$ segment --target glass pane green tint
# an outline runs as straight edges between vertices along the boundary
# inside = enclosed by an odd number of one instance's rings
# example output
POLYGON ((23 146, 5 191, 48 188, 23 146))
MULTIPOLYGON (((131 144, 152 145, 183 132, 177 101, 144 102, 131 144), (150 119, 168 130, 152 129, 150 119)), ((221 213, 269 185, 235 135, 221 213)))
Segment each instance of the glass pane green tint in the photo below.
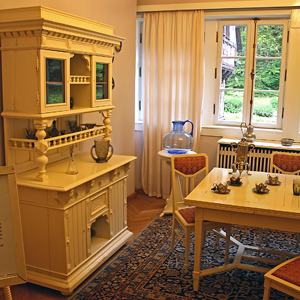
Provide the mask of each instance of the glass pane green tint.
POLYGON ((96 100, 107 99, 108 97, 108 64, 100 63, 96 63, 96 100))
POLYGON ((219 120, 230 121, 237 121, 242 122, 243 110, 243 104, 244 92, 242 91, 227 91, 223 90, 220 92, 219 107, 219 120))
POLYGON ((283 26, 281 25, 259 25, 257 31, 257 46, 256 55, 255 78, 255 90, 253 100, 253 115, 252 113, 253 122, 265 124, 277 124, 279 93, 281 69, 282 46, 283 26))
POLYGON ((279 59, 257 59, 256 62, 255 83, 255 90, 267 90, 278 91, 279 89, 280 78, 281 66, 281 60, 279 59))
POLYGON ((64 71, 64 60, 56 59, 51 59, 47 58, 46 61, 46 104, 54 104, 65 103, 65 92, 64 71))
POLYGON ((278 103, 279 93, 265 92, 255 92, 254 94, 253 109, 253 122, 258 123, 272 124, 276 124, 277 120, 278 108, 278 103))
POLYGON ((259 57, 281 57, 282 53, 282 46, 283 26, 281 25, 259 25, 257 31, 257 51, 256 56, 259 57))
POLYGON ((243 114, 243 101, 244 97, 245 75, 247 36, 247 25, 227 25, 223 27, 223 31, 221 69, 220 84, 219 107, 219 120, 228 121, 235 121, 242 122, 243 114))

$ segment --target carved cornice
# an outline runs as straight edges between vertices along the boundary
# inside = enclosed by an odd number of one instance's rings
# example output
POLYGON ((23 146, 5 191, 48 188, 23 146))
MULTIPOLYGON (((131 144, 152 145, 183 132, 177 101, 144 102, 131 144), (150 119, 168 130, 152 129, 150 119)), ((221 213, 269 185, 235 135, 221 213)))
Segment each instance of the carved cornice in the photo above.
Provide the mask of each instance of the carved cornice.
POLYGON ((0 32, 0 37, 3 38, 10 38, 27 37, 40 36, 41 34, 41 30, 20 30, 16 31, 12 31, 0 32))
POLYGON ((14 38, 35 37, 52 38, 59 39, 72 42, 79 42, 81 43, 97 45, 105 47, 114 47, 120 43, 116 40, 112 40, 107 38, 99 38, 91 37, 77 34, 73 34, 51 30, 38 29, 40 30, 24 30, 10 31, 0 32, 0 38, 14 38))
MULTIPOLYGON (((61 39, 69 41, 74 41, 82 43, 100 45, 106 47, 114 47, 120 44, 120 43, 124 38, 113 35, 111 27, 103 24, 71 15, 62 13, 62 12, 50 10, 51 16, 48 14, 44 16, 37 16, 33 19, 29 19, 25 17, 22 19, 21 17, 14 21, 11 16, 7 17, 3 16, 3 20, 0 20, 0 34, 1 38, 11 38, 34 37, 38 37, 42 35, 44 37, 61 39)), ((45 8, 35 8, 43 11, 49 12, 49 9, 45 8)))

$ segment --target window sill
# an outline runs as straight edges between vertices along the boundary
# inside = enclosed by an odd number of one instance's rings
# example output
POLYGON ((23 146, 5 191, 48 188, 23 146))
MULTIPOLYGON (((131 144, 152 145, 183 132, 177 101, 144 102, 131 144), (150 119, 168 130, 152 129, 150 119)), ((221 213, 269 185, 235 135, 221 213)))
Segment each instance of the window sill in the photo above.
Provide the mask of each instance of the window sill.
MULTIPOLYGON (((226 138, 231 139, 242 139, 242 133, 240 127, 210 125, 206 125, 201 127, 201 135, 208 136, 213 136, 226 138)), ((280 141, 284 137, 289 138, 293 138, 297 144, 299 133, 297 137, 288 136, 284 136, 282 130, 276 129, 263 129, 254 127, 254 132, 256 135, 256 140, 272 142, 280 141)), ((135 122, 135 131, 139 132, 143 132, 143 122, 135 122)))
MULTIPOLYGON (((234 138, 241 139, 242 137, 241 127, 227 126, 205 125, 207 126, 202 126, 201 133, 201 135, 210 136, 217 136, 229 138, 234 138)), ((255 128, 254 126, 254 131, 257 140, 279 141, 285 136, 283 136, 283 132, 282 130, 274 129, 267 129, 255 128)), ((294 138, 296 140, 297 137, 291 137, 289 138, 294 138)))
MULTIPOLYGON (((290 150, 294 150, 299 151, 300 149, 300 143, 298 142, 292 144, 294 145, 288 146, 284 146, 280 143, 282 142, 267 140, 256 140, 252 143, 258 148, 266 148, 273 149, 290 150)), ((218 139, 218 144, 226 144, 237 143, 240 141, 237 139, 231 139, 223 138, 219 140, 218 139)))

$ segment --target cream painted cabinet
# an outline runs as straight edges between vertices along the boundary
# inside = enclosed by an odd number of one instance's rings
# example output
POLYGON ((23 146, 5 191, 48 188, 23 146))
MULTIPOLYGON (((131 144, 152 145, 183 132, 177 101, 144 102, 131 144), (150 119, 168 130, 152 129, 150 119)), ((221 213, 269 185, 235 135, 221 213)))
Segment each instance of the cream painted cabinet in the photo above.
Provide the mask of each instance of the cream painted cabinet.
POLYGON ((3 89, 3 109, 6 164, 16 167, 28 281, 60 291, 64 294, 68 294, 122 246, 126 243, 133 234, 127 230, 126 208, 127 190, 127 171, 135 157, 115 155, 106 163, 97 163, 91 158, 90 153, 84 153, 82 145, 85 141, 102 138, 109 141, 112 130, 110 119, 114 107, 112 103, 112 61, 114 49, 123 39, 114 35, 110 26, 44 7, 37 6, 27 8, 0 10, 0 27, 3 89), (101 119, 95 126, 81 125, 81 115, 98 111, 101 119), (70 159, 69 155, 72 150, 75 154, 75 160, 78 174, 72 175, 66 174, 70 159))
POLYGON ((110 119, 113 108, 112 101, 112 61, 115 47, 120 45, 123 38, 113 35, 113 27, 44 7, 30 7, 17 9, 0 10, 0 27, 3 89, 3 113, 5 128, 5 147, 7 164, 16 165, 17 172, 22 172, 37 167, 36 181, 47 181, 46 163, 67 157, 66 147, 99 137, 110 140, 111 128, 110 119), (81 115, 92 112, 100 112, 101 119, 93 128, 87 127, 82 131, 80 125, 81 115), (55 123, 60 135, 48 135, 55 123), (76 131, 70 130, 69 122, 76 122, 76 131))
POLYGON ((64 294, 70 294, 76 286, 95 270, 123 245, 133 234, 127 230, 127 172, 134 157, 116 155, 106 164, 97 164, 91 159, 89 154, 80 154, 77 158, 78 174, 69 176, 64 173, 68 166, 68 161, 52 163, 48 167, 48 182, 46 183, 34 180, 35 172, 33 171, 23 173, 18 175, 18 183, 26 262, 29 281, 40 285, 59 290, 64 294))

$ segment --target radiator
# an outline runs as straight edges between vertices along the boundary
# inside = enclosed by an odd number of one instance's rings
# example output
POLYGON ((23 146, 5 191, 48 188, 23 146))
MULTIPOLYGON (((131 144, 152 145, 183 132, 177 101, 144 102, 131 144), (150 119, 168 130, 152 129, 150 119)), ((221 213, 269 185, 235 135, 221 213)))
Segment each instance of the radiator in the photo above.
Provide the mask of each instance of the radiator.
MULTIPOLYGON (((278 170, 270 170, 271 153, 275 151, 279 152, 300 153, 300 146, 293 146, 288 149, 280 144, 274 143, 264 143, 254 142, 255 148, 249 152, 248 162, 250 171, 255 171, 272 172, 276 173, 278 170)), ((235 161, 236 157, 235 149, 230 144, 234 142, 238 144, 239 140, 235 140, 221 139, 218 143, 217 166, 221 168, 227 168, 231 169, 232 165, 235 161)))

